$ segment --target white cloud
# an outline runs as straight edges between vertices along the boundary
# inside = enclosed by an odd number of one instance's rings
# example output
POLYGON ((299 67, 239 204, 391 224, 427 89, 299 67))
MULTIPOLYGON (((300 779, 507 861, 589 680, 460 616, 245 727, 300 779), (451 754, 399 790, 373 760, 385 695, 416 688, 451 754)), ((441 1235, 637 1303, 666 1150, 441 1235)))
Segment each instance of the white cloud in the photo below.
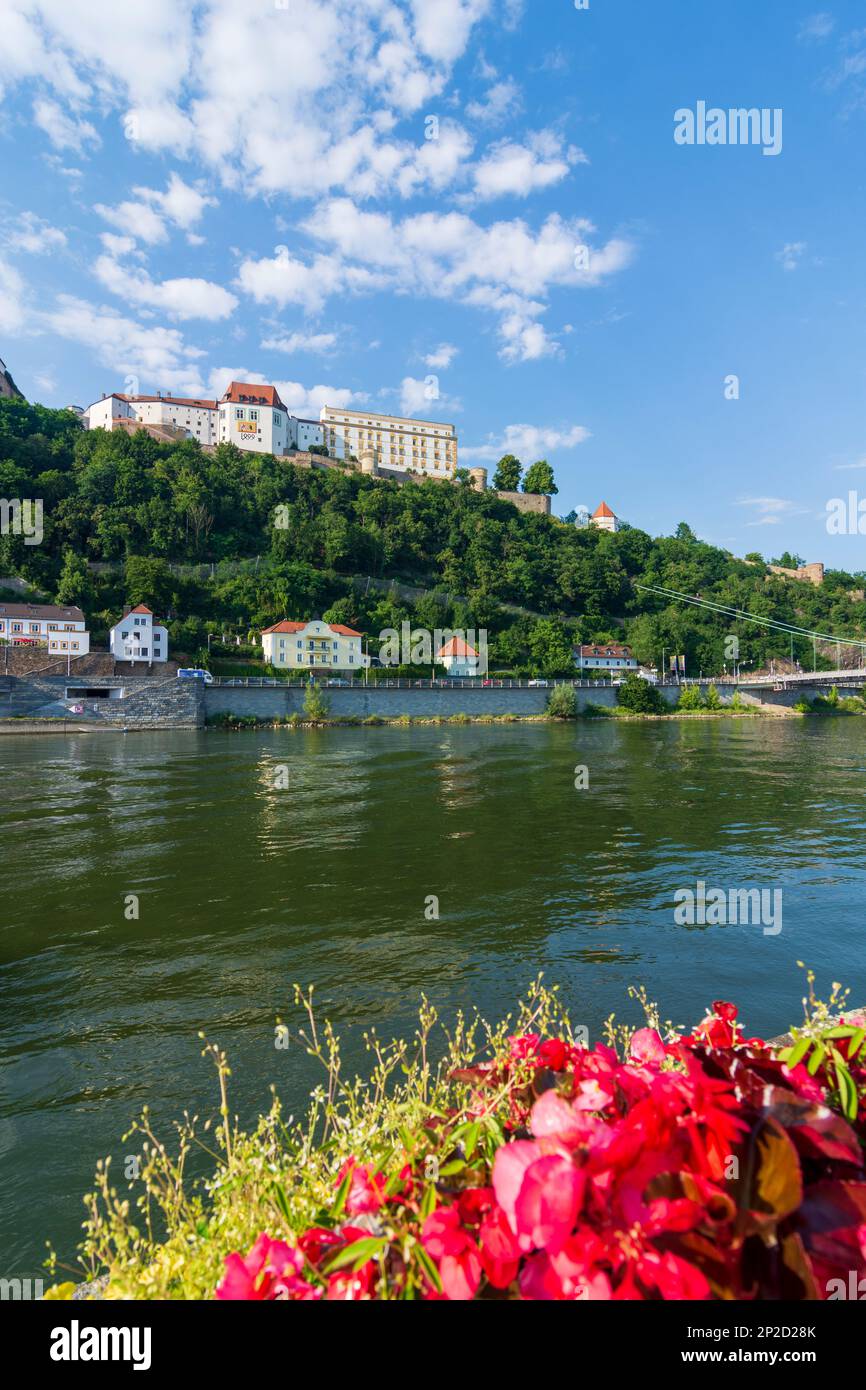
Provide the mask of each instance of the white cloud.
POLYGON ((493 199, 508 195, 524 197, 558 183, 567 175, 574 164, 588 162, 582 151, 572 146, 565 151, 558 137, 549 131, 529 136, 524 144, 508 141, 498 142, 474 169, 474 190, 477 197, 484 200, 493 199))
POLYGON ((801 42, 820 41, 828 37, 832 33, 835 26, 835 21, 832 15, 826 12, 818 12, 801 21, 799 26, 797 36, 801 42))
POLYGON ((443 94, 452 66, 465 51, 474 27, 495 9, 492 0, 292 0, 285 5, 217 0, 129 0, 118 9, 116 0, 64 0, 50 5, 32 0, 3 0, 3 44, 0 53, 0 88, 27 81, 40 83, 35 117, 56 147, 80 149, 98 138, 90 119, 113 115, 133 149, 199 159, 217 179, 249 196, 275 191, 313 197, 349 187, 358 198, 439 186, 458 176, 472 142, 454 125, 436 142, 393 138, 395 120, 422 111, 443 94), (255 81, 238 77, 249 61, 255 62, 255 81))
POLYGON ((230 317, 239 302, 234 295, 220 286, 201 278, 178 277, 156 283, 143 268, 124 266, 109 256, 100 256, 94 266, 94 273, 103 285, 119 297, 152 310, 166 313, 170 318, 183 320, 194 319, 217 321, 230 317))
POLYGON ((101 142, 95 129, 89 122, 66 114, 57 103, 43 99, 34 102, 33 115, 35 123, 48 137, 55 149, 73 149, 79 153, 84 153, 86 146, 90 144, 97 145, 101 142))
POLYGON ((12 225, 5 236, 6 244, 13 248, 32 254, 38 254, 63 247, 67 242, 66 234, 32 212, 26 210, 20 214, 18 222, 12 225))
POLYGON ((513 79, 507 78, 494 83, 488 89, 483 100, 469 103, 466 108, 466 113, 469 118, 486 124, 497 124, 520 109, 520 88, 513 79))
POLYGON ((807 243, 799 241, 785 244, 781 250, 775 253, 775 258, 786 272, 792 272, 798 269, 803 255, 807 247, 807 243))
POLYGON ((590 431, 578 424, 561 430, 524 424, 514 424, 507 426, 502 436, 497 438, 490 436, 487 443, 476 446, 461 446, 460 452, 463 457, 484 460, 497 460, 505 454, 511 453, 528 463, 556 452, 574 448, 590 437, 590 431))
POLYGON ((411 0, 415 35, 421 51, 438 62, 452 63, 460 56, 465 47, 474 24, 487 13, 490 7, 490 0, 411 0))
POLYGON ((511 362, 543 357, 558 350, 557 344, 537 322, 546 310, 546 296, 556 287, 580 288, 599 284, 631 263, 635 248, 624 238, 615 238, 592 250, 587 268, 576 267, 576 248, 591 242, 596 228, 586 218, 567 221, 552 213, 535 232, 522 220, 501 221, 485 227, 459 212, 427 212, 396 220, 386 213, 362 211, 350 199, 333 199, 321 205, 301 229, 327 249, 305 260, 284 250, 276 257, 242 262, 236 284, 258 303, 301 306, 308 312, 318 312, 334 294, 346 295, 385 290, 447 300, 494 311, 499 321, 502 358, 511 362))
POLYGON ((186 345, 180 330, 159 326, 145 326, 113 310, 95 306, 74 296, 62 295, 53 309, 41 315, 41 322, 54 333, 93 351, 99 360, 112 374, 113 379, 132 376, 154 386, 192 396, 204 394, 198 362, 205 355, 202 350, 186 345))
POLYGON ((791 500, 768 496, 760 496, 740 499, 736 505, 754 508, 757 513, 756 518, 744 524, 751 527, 780 524, 783 517, 787 519, 793 516, 808 514, 808 508, 803 508, 791 500))
POLYGON ((367 393, 358 393, 346 388, 339 388, 327 385, 316 385, 309 388, 298 382, 286 381, 270 381, 258 373, 249 371, 245 368, 218 367, 212 370, 208 378, 208 387, 213 397, 220 398, 232 380, 242 381, 251 384, 274 384, 282 400, 291 413, 304 418, 318 419, 322 406, 330 405, 336 408, 348 408, 354 405, 366 403, 368 399, 367 393))
POLYGON ((440 416, 445 413, 454 413, 459 407, 459 403, 439 392, 438 383, 435 379, 419 379, 408 376, 401 381, 399 390, 401 415, 408 417, 425 417, 440 416))
POLYGON ((306 333, 297 331, 280 337, 274 337, 263 340, 261 344, 262 349, 283 352, 289 354, 300 352, 306 352, 320 354, 326 354, 332 351, 337 345, 337 335, 333 333, 306 333))
POLYGON ((424 364, 434 370, 443 370, 449 368, 452 362, 459 352, 459 348, 449 343, 442 343, 432 352, 423 358, 424 364))
POLYGON ((0 258, 0 331, 6 334, 18 332, 23 328, 25 323, 24 282, 19 273, 7 262, 0 258))
POLYGON ((129 237, 137 238, 152 245, 164 242, 168 236, 167 222, 187 232, 189 240, 191 234, 190 229, 199 221, 207 207, 216 205, 217 199, 184 182, 173 170, 164 191, 139 186, 132 189, 134 197, 113 207, 97 203, 95 210, 101 217, 129 237))

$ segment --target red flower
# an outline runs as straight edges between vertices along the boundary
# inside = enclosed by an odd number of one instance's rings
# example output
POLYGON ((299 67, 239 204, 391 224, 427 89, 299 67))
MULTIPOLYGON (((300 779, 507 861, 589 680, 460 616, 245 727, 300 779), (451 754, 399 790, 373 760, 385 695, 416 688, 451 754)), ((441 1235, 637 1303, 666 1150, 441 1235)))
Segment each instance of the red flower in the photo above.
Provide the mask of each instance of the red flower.
POLYGON ((515 1141, 500 1148, 495 1156, 493 1179, 497 1199, 522 1250, 542 1249, 555 1250, 561 1248, 573 1228, 583 1197, 586 1181, 585 1173, 577 1169, 570 1157, 558 1152, 545 1152, 541 1145, 526 1141, 515 1141))
POLYGON ((349 1158, 339 1173, 335 1185, 339 1186, 350 1171, 352 1175, 346 1202, 346 1211, 351 1215, 357 1215, 378 1212, 385 1200, 384 1190, 385 1181, 382 1175, 375 1173, 366 1165, 359 1165, 354 1158, 349 1158))
POLYGON ((490 1283, 497 1289, 507 1289, 517 1276, 521 1251, 503 1210, 497 1206, 483 1219, 480 1231, 480 1256, 483 1269, 490 1283))
POLYGON ((473 1299, 481 1282, 482 1266, 477 1247, 469 1233, 461 1226, 459 1212, 455 1206, 434 1211, 425 1221, 421 1236, 422 1242, 428 1254, 437 1262, 444 1295, 450 1300, 465 1301, 473 1299))
POLYGON ((284 1242, 272 1240, 263 1232, 245 1258, 234 1252, 225 1258, 226 1273, 216 1290, 216 1297, 223 1300, 239 1300, 314 1299, 321 1296, 321 1291, 298 1277, 304 1265, 304 1257, 300 1251, 284 1242))

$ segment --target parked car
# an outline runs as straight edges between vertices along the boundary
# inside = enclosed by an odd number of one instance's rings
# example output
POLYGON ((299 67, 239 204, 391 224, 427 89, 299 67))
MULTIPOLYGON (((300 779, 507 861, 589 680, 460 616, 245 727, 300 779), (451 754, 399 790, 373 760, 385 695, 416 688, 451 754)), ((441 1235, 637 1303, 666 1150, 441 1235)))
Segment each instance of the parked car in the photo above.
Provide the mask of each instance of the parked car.
POLYGON ((546 679, 539 678, 535 678, 528 681, 529 688, 547 688, 550 682, 546 679))
POLYGON ((214 679, 211 673, 201 668, 179 668, 176 674, 178 679, 199 679, 208 685, 213 684, 214 679))
POLYGON ((340 678, 329 678, 326 683, 328 687, 349 687, 351 683, 348 679, 340 678))

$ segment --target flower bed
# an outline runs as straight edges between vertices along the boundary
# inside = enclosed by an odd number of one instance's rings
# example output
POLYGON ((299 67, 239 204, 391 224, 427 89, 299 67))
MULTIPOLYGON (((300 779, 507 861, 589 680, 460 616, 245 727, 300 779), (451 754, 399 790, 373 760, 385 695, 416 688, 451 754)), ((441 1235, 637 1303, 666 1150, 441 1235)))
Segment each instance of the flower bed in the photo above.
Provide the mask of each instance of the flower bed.
MULTIPOLYGON (((555 996, 538 985, 512 1027, 459 1022, 436 1069, 428 1059, 435 1014, 425 1005, 414 1044, 370 1042, 375 1062, 370 1080, 343 1084, 338 1042, 327 1027, 320 1041, 309 999, 309 1029, 297 1036, 327 1068, 327 1085, 314 1093, 309 1120, 294 1130, 282 1124, 278 1103, 252 1136, 231 1127, 223 1088, 220 1164, 205 1193, 186 1194, 181 1173, 192 1132, 184 1127, 178 1161, 153 1140, 141 1206, 158 1198, 167 1230, 162 1242, 142 1234, 102 1169, 85 1247, 93 1273, 108 1269, 107 1297, 208 1297, 263 1300, 468 1299, 588 1300, 843 1299, 866 1273, 866 1028, 838 1021, 838 1010, 818 1005, 786 1048, 744 1036, 734 1005, 720 1001, 692 1032, 662 1025, 650 1007, 648 1026, 635 1031, 610 1025, 606 1042, 581 1047, 555 996)), ((223 1055, 211 1047, 224 1089, 227 1071, 223 1055)))

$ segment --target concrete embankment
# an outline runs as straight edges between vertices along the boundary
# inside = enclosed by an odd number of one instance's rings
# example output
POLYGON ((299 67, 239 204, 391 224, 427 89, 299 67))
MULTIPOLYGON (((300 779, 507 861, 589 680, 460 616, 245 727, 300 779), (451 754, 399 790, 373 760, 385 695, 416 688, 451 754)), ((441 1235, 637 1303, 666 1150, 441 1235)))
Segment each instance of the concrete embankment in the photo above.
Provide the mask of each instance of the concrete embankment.
MULTIPOLYGON (((151 677, 46 674, 23 677, 0 675, 0 731, 7 733, 44 732, 65 730, 136 730, 203 727, 208 718, 256 719, 264 723, 304 716, 305 686, 204 686, 198 681, 151 677)), ((367 686, 321 688, 332 719, 437 719, 462 715, 472 719, 513 715, 519 718, 543 717, 550 693, 549 687, 467 686, 460 687, 388 686, 371 683, 367 686)), ((816 693, 811 687, 785 690, 739 688, 739 706, 743 711, 790 716, 792 704, 816 693)), ((592 705, 611 709, 618 701, 615 687, 574 687, 578 712, 592 705)), ((718 689, 723 708, 730 705, 738 688, 720 683, 718 689)), ((659 689, 668 706, 676 706, 680 691, 676 685, 659 689)))

